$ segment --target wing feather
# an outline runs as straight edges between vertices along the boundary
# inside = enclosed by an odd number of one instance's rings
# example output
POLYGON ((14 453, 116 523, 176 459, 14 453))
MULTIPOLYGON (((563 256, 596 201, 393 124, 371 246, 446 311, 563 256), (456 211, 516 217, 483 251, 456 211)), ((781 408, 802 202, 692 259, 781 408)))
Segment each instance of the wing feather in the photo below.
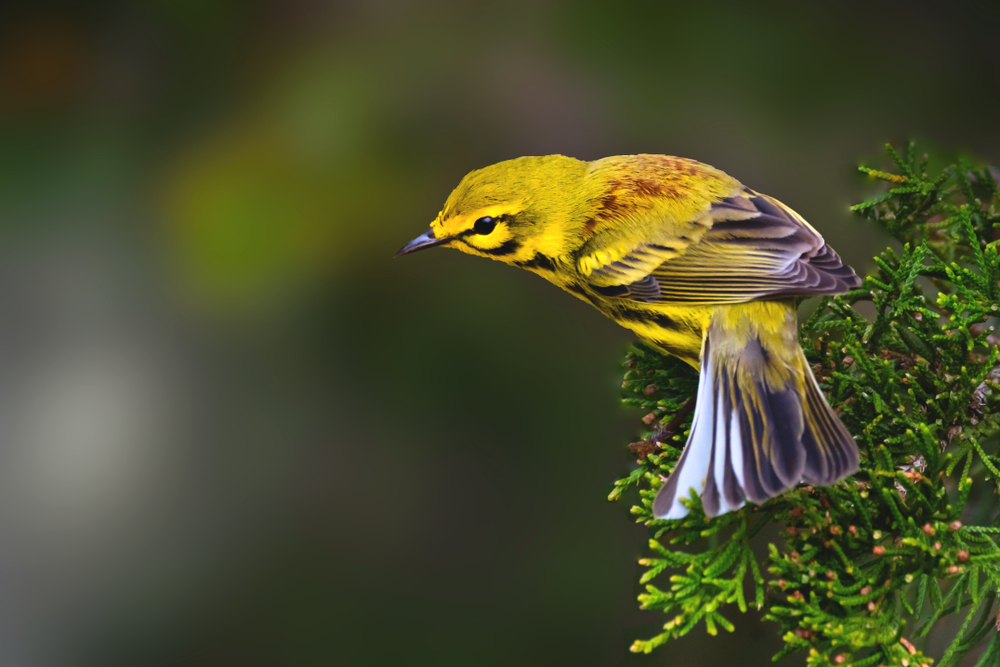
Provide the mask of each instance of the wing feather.
POLYGON ((649 302, 679 302, 687 304, 727 304, 779 296, 832 294, 845 292, 860 285, 860 279, 823 240, 822 236, 799 215, 773 198, 745 189, 737 195, 723 199, 698 218, 696 228, 705 231, 690 243, 665 246, 652 243, 639 247, 620 259, 593 270, 588 281, 606 296, 615 285, 627 287, 613 295, 649 302))

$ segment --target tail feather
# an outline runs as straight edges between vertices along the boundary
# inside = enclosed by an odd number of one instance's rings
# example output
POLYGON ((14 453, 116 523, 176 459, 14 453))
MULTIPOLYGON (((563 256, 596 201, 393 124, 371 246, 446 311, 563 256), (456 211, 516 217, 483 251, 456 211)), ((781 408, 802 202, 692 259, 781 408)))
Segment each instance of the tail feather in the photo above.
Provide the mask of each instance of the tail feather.
MULTIPOLYGON (((727 391, 725 385, 711 396, 714 413, 711 456, 712 468, 705 481, 702 500, 706 513, 713 516, 738 509, 745 504, 746 497, 743 491, 743 474, 742 461, 744 457, 738 424, 734 422, 734 414, 727 407, 727 391)), ((726 380, 717 376, 715 379, 726 380)))
POLYGON ((803 481, 810 484, 829 485, 856 471, 859 463, 857 447, 852 437, 838 417, 833 413, 826 401, 811 371, 807 365, 806 399, 804 407, 804 417, 810 427, 806 429, 802 441, 806 454, 807 463, 803 476, 803 481))
MULTIPOLYGON (((827 486, 857 470, 858 454, 854 440, 826 402, 794 337, 774 338, 751 331, 747 334, 710 326, 703 345, 699 387, 691 431, 679 462, 652 504, 655 517, 663 519, 680 519, 689 512, 680 499, 689 497, 692 489, 700 494, 706 515, 715 516, 740 508, 748 500, 759 504, 803 482, 827 486)), ((794 333, 794 311, 790 306, 791 324, 794 333)))
POLYGON ((654 515, 660 518, 672 519, 684 517, 689 510, 679 502, 681 497, 688 498, 690 488, 702 491, 714 454, 713 448, 715 423, 714 414, 715 398, 711 381, 705 381, 706 377, 711 377, 712 359, 706 355, 702 364, 702 373, 696 400, 695 412, 687 443, 674 470, 654 500, 654 515))

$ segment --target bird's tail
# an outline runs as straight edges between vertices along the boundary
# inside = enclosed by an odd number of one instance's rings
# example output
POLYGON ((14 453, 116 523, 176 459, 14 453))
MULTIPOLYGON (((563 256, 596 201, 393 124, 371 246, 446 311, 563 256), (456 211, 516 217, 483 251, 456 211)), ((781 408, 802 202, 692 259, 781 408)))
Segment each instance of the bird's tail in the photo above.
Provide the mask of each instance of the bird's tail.
POLYGON ((760 504, 801 482, 828 486, 858 470, 858 451, 854 440, 827 403, 798 344, 795 302, 783 300, 718 307, 712 316, 703 342, 699 385, 691 433, 677 465, 652 504, 655 517, 665 519, 681 518, 689 512, 679 499, 689 497, 691 488, 700 494, 706 515, 715 516, 740 508, 747 499, 760 504))

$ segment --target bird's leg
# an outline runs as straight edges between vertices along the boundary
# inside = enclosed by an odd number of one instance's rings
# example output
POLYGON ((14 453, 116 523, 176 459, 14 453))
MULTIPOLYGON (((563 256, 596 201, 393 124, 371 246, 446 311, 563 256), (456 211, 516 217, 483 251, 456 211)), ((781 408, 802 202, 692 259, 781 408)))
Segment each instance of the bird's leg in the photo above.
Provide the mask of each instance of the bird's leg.
POLYGON ((694 409, 697 397, 691 396, 684 404, 667 425, 660 427, 650 438, 637 442, 628 445, 629 450, 641 460, 654 451, 661 448, 660 443, 669 442, 679 429, 681 425, 694 409))

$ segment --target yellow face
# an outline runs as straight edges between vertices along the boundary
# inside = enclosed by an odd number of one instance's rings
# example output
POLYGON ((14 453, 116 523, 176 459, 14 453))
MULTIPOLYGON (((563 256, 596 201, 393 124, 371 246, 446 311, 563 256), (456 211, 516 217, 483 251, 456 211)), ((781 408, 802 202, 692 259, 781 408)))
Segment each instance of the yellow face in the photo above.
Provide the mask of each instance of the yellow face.
POLYGON ((398 256, 428 247, 437 246, 454 248, 463 252, 508 262, 521 261, 522 257, 535 253, 524 246, 524 226, 516 221, 514 216, 521 210, 519 205, 504 204, 484 207, 468 213, 446 216, 443 212, 432 222, 427 232, 410 242, 398 252, 398 256))
POLYGON ((559 257, 564 249, 564 235, 560 229, 574 201, 575 188, 586 168, 586 163, 562 156, 520 157, 469 173, 449 197, 443 209, 425 233, 402 248, 397 256, 435 245, 450 247, 466 253, 518 264, 532 261, 539 254, 549 257, 559 257))
POLYGON ((521 209, 520 204, 503 204, 484 207, 470 213, 455 215, 445 219, 440 215, 430 226, 436 238, 449 239, 441 245, 457 249, 467 253, 510 261, 516 259, 522 242, 517 238, 518 227, 513 224, 514 217, 521 209))

